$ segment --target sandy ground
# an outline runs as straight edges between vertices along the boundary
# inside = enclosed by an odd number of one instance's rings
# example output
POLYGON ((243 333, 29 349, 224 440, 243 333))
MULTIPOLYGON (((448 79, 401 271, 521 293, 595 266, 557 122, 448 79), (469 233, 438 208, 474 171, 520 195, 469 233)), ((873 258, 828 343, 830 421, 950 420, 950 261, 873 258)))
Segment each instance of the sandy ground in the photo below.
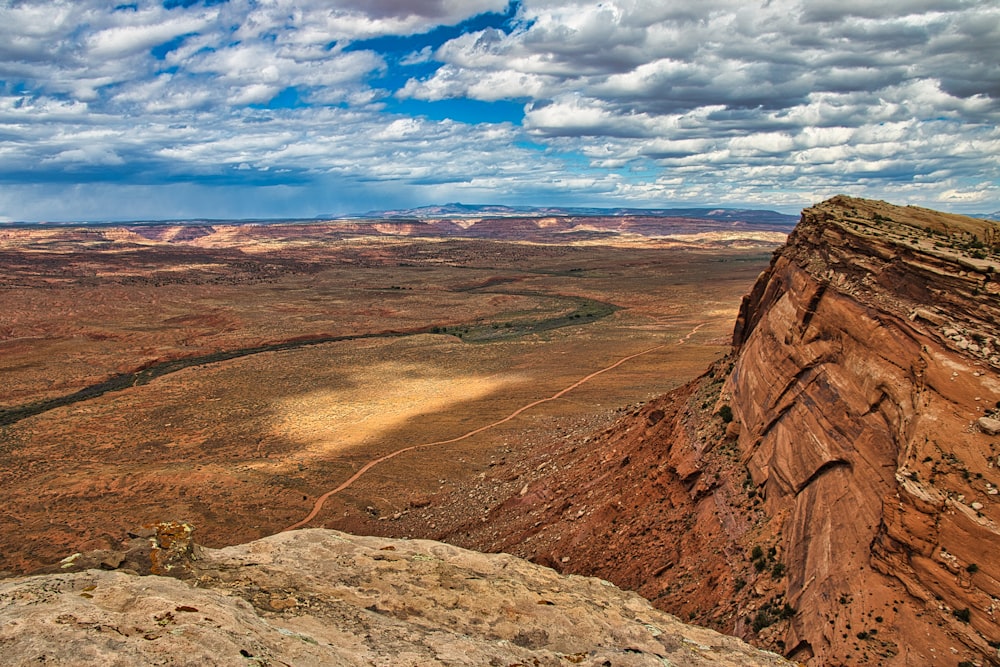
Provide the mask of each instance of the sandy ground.
POLYGON ((666 344, 502 424, 458 442, 406 452, 372 469, 325 505, 309 525, 384 533, 425 497, 481 476, 499 461, 546 439, 580 437, 609 423, 625 406, 638 404, 685 382, 726 351, 738 302, 768 260, 771 247, 688 249, 656 247, 538 247, 490 242, 410 243, 282 246, 245 255, 228 248, 185 251, 143 248, 131 253, 93 249, 7 258, 0 299, 4 386, 0 404, 8 408, 70 393, 111 376, 159 361, 314 336, 441 328, 446 332, 333 342, 191 366, 141 385, 55 408, 0 428, 0 479, 6 500, 0 514, 0 571, 23 572, 78 550, 114 545, 131 529, 152 521, 185 520, 197 525, 199 541, 211 546, 237 543, 279 531, 302 520, 320 498, 374 459, 413 445, 448 440, 496 421, 632 354, 666 344), (457 336, 465 330, 493 330, 568 314, 576 307, 569 297, 597 299, 621 308, 606 318, 488 343, 470 343, 457 336), (704 323, 684 346, 675 343, 704 323))

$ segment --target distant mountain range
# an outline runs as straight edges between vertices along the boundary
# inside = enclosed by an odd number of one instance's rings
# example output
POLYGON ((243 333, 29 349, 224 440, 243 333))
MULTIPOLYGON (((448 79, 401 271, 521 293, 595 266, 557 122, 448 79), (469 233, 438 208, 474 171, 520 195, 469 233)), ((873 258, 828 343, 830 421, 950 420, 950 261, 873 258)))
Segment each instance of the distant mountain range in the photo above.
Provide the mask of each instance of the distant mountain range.
POLYGON ((542 216, 563 217, 616 217, 631 216, 681 218, 721 222, 732 221, 794 226, 800 216, 784 214, 772 210, 724 208, 656 208, 652 209, 636 208, 559 207, 543 207, 463 204, 452 203, 396 210, 371 211, 354 217, 366 219, 426 219, 482 217, 538 217, 542 216))
MULTIPOLYGON (((643 218, 649 220, 663 218, 678 220, 712 222, 720 224, 733 223, 740 225, 763 226, 790 231, 799 220, 799 216, 780 213, 775 210, 714 207, 660 208, 630 208, 510 206, 483 204, 464 204, 456 202, 405 209, 379 210, 347 215, 325 214, 309 218, 262 218, 228 219, 202 218, 124 221, 76 221, 42 222, 0 221, 0 227, 14 227, 42 225, 59 226, 72 226, 160 225, 164 224, 183 225, 306 223, 317 221, 350 220, 424 221, 457 220, 475 218, 538 218, 547 217, 570 218, 643 218)), ((967 214, 972 218, 1000 220, 1000 210, 992 213, 967 214)))

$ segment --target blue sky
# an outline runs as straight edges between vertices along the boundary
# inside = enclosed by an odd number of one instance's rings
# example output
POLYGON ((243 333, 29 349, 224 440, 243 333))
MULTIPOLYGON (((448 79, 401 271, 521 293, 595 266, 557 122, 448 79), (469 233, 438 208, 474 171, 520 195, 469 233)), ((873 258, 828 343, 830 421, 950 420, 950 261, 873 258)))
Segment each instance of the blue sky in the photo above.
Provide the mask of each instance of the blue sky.
POLYGON ((773 208, 791 212, 839 192, 962 212, 991 212, 1000 209, 1000 10, 995 0, 897 0, 883 4, 862 0, 701 0, 697 3, 666 0, 304 0, 28 1, 0 1, 0 221, 274 217, 307 217, 450 202, 551 205, 625 206, 722 205, 773 208))

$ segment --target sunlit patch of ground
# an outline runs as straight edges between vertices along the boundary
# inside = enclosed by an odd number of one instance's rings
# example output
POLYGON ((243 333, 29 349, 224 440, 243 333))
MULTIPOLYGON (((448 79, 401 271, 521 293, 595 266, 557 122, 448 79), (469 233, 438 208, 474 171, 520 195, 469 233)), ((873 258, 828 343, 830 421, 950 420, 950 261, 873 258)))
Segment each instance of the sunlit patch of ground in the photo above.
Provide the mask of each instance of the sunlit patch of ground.
POLYGON ((453 374, 431 364, 387 361, 369 366, 353 369, 343 388, 313 391, 282 399, 275 405, 274 435, 302 446, 281 462, 261 462, 251 466, 259 470, 279 471, 322 457, 329 457, 353 448, 375 443, 386 433, 399 429, 415 417, 454 409, 462 404, 489 396, 513 385, 526 382, 527 378, 514 374, 493 375, 453 374))

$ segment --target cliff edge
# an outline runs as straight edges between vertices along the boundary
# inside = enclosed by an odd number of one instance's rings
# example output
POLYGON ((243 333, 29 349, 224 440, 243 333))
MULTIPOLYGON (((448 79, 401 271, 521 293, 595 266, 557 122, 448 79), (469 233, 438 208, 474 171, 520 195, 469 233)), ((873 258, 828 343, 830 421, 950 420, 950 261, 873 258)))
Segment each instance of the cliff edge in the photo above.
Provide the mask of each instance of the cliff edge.
POLYGON ((598 575, 641 593, 661 608, 812 664, 943 665, 1000 663, 1000 272, 1000 226, 995 222, 839 196, 804 211, 800 223, 742 303, 732 353, 695 382, 640 407, 600 436, 539 453, 497 482, 508 490, 481 525, 470 521, 443 538, 480 549, 508 551, 567 571, 598 575))
POLYGON ((997 272, 998 227, 995 223, 839 196, 805 211, 798 227, 744 303, 734 337, 737 358, 722 393, 730 398, 740 448, 754 483, 765 495, 767 513, 779 520, 789 569, 786 597, 800 612, 790 625, 785 641, 792 656, 833 658, 844 636, 875 628, 874 618, 890 619, 900 658, 911 652, 929 662, 939 651, 945 664, 953 660, 951 648, 967 648, 996 661, 995 643, 1000 639, 1000 505, 998 501, 1000 443, 992 419, 1000 405, 999 276, 997 272))
POLYGON ((63 561, 65 572, 0 581, 0 641, 5 665, 49 664, 270 665, 561 665, 755 665, 771 667, 787 664, 784 660, 713 631, 687 626, 638 597, 597 579, 559 575, 553 571, 507 555, 486 555, 431 541, 361 537, 320 529, 283 533, 243 545, 214 550, 195 547, 188 525, 161 524, 120 553, 77 554, 63 561), (120 569, 81 569, 97 563, 120 569), (171 576, 139 576, 143 569, 171 576))

